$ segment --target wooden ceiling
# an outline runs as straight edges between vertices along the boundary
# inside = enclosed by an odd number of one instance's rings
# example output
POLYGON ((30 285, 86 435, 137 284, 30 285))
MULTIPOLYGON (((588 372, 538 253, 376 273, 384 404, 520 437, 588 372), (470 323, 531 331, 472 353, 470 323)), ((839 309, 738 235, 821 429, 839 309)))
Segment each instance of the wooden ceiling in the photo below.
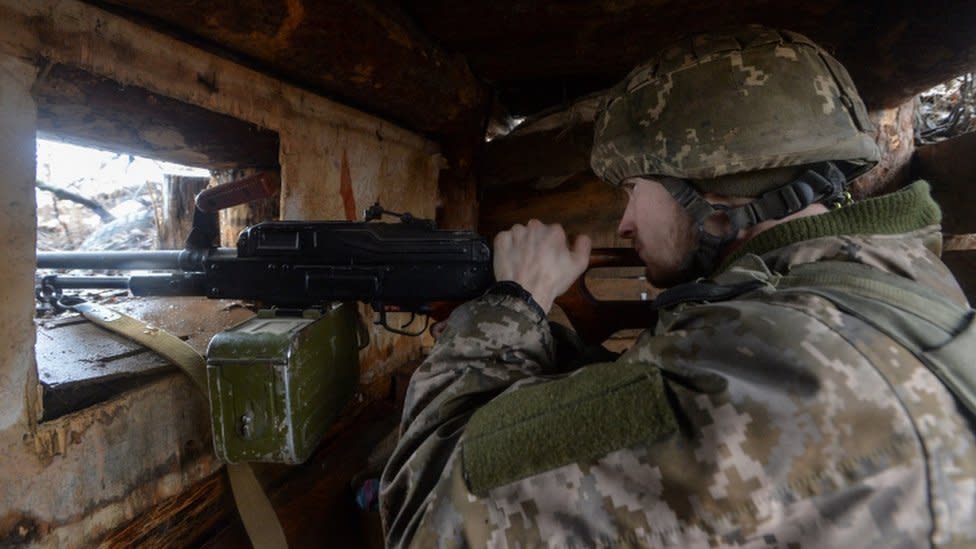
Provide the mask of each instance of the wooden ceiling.
POLYGON ((752 22, 799 31, 819 42, 846 64, 870 108, 893 106, 932 85, 976 67, 976 1, 809 0, 573 0, 416 0, 403 3, 384 0, 94 0, 93 4, 174 35, 289 82, 381 116, 436 139, 482 133, 495 97, 495 110, 524 116, 610 85, 656 49, 684 34, 752 22))

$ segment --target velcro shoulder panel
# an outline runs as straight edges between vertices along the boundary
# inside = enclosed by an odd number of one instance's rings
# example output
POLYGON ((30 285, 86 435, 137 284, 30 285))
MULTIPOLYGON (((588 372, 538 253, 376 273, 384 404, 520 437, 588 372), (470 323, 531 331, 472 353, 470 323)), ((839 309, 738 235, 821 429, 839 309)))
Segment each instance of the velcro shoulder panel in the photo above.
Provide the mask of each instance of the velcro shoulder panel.
POLYGON ((471 492, 482 497, 493 488, 572 463, 594 459, 619 449, 656 443, 676 431, 676 422, 665 393, 665 388, 659 369, 646 364, 622 362, 590 365, 563 379, 523 387, 500 396, 478 410, 468 423, 461 443, 464 477, 471 492))

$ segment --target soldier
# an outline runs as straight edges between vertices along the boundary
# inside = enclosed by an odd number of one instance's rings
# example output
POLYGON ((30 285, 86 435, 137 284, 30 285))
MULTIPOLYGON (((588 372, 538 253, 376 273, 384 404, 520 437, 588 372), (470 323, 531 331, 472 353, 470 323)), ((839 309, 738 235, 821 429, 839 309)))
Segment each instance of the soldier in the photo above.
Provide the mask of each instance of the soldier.
POLYGON ((499 234, 495 242, 496 287, 453 313, 430 355, 411 380, 402 420, 402 438, 382 477, 381 510, 389 546, 580 546, 824 547, 973 546, 976 542, 976 451, 970 419, 976 402, 972 357, 976 350, 976 320, 957 284, 940 259, 940 213, 923 181, 886 196, 851 203, 847 183, 879 159, 863 105, 844 67, 810 40, 795 33, 750 27, 737 31, 696 36, 661 52, 610 92, 597 119, 591 164, 598 176, 630 193, 618 232, 632 241, 655 285, 671 287, 654 302, 661 320, 617 360, 564 371, 546 315, 555 298, 583 272, 591 243, 583 236, 570 246, 561 228, 534 221, 499 234))

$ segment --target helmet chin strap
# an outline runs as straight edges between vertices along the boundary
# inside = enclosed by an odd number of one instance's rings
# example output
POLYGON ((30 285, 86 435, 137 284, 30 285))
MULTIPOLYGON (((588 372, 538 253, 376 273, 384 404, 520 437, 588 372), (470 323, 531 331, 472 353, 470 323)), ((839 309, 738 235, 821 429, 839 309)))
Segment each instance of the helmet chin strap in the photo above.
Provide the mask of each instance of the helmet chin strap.
POLYGON ((816 203, 822 203, 830 208, 838 207, 850 201, 845 174, 832 162, 824 162, 813 165, 793 181, 767 192, 745 205, 734 207, 710 203, 684 179, 668 178, 661 182, 670 193, 692 217, 698 233, 698 245, 689 259, 688 274, 693 277, 707 276, 713 272, 724 249, 735 240, 740 230, 748 228, 767 220, 779 220, 816 203), (711 233, 706 227, 706 221, 713 216, 723 215, 727 220, 727 230, 722 234, 711 233))

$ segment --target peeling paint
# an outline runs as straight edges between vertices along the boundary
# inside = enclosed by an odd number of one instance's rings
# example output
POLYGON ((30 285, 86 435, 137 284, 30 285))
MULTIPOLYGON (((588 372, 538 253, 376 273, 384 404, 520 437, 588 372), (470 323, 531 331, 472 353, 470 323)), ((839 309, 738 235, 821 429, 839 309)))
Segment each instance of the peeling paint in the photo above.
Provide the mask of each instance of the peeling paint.
POLYGON ((96 406, 90 407, 75 413, 66 415, 51 421, 40 424, 37 430, 25 440, 29 443, 33 443, 34 451, 39 458, 48 464, 54 456, 62 456, 67 453, 69 446, 76 445, 82 440, 83 435, 95 424, 110 425, 115 422, 117 418, 129 412, 129 402, 124 399, 115 399, 96 406))
POLYGON ((340 195, 343 201, 345 215, 345 219, 349 221, 356 221, 358 218, 358 210, 356 205, 348 159, 347 155, 347 151, 343 148, 342 157, 340 183, 340 195))
POLYGON ((109 530, 163 498, 180 492, 193 483, 213 473, 219 467, 209 446, 205 405, 182 375, 175 374, 145 387, 120 396, 112 401, 41 425, 35 434, 22 437, 15 446, 4 442, 10 433, 0 433, 0 445, 7 460, 0 474, 5 490, 0 493, 0 507, 32 516, 38 526, 38 545, 63 547, 86 546, 109 530), (28 450, 18 454, 16 447, 28 450), (193 441, 206 441, 205 446, 193 441))

